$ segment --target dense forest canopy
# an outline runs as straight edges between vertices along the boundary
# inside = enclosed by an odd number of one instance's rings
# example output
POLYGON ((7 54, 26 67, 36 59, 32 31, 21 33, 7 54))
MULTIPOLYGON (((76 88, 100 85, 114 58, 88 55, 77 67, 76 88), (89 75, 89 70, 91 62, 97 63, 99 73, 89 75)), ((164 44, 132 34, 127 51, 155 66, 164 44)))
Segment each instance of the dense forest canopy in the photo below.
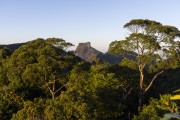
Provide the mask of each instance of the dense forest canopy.
POLYGON ((174 26, 168 26, 152 20, 135 19, 125 24, 123 28, 127 28, 130 32, 129 36, 125 38, 125 40, 114 41, 110 44, 109 53, 119 56, 123 58, 119 63, 111 65, 106 61, 95 59, 91 62, 87 62, 78 57, 72 52, 67 52, 66 49, 74 45, 59 38, 51 38, 45 39, 39 38, 26 43, 24 43, 15 50, 10 49, 5 46, 0 46, 0 119, 3 120, 85 120, 117 120, 121 119, 146 120, 159 120, 163 118, 166 119, 180 119, 180 64, 180 43, 179 39, 180 35, 180 31, 174 26), (133 59, 129 59, 131 55, 133 59))

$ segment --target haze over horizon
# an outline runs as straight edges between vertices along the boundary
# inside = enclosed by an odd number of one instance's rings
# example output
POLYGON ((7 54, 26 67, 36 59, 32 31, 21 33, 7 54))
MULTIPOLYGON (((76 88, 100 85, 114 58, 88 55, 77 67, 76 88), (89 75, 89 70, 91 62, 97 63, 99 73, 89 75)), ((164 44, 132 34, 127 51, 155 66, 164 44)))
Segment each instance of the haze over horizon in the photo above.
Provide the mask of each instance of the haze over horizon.
POLYGON ((29 1, 17 0, 0 0, 0 27, 1 25, 0 34, 0 44, 9 44, 25 42, 33 40, 37 38, 47 38, 54 37, 61 38, 76 45, 81 42, 91 42, 91 46, 97 49, 102 52, 106 52, 110 43, 115 40, 119 40, 123 39, 128 35, 128 31, 122 27, 123 25, 133 19, 147 19, 154 20, 161 23, 165 25, 170 25, 175 26, 180 29, 180 14, 176 14, 180 9, 179 5, 180 1, 178 0, 169 1, 157 0, 146 1, 140 0, 133 1, 131 0, 66 0, 61 0, 57 1, 53 0, 33 0, 29 1))

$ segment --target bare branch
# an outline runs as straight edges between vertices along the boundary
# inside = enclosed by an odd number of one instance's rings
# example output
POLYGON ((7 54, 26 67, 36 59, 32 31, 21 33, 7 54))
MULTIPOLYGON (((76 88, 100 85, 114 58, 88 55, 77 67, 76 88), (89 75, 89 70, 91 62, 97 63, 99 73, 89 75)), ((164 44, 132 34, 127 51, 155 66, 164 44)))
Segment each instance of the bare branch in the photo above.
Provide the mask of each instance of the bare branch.
POLYGON ((55 95, 58 91, 59 91, 65 86, 69 84, 70 83, 65 83, 67 84, 62 85, 59 89, 54 92, 55 95))
POLYGON ((52 95, 53 93, 53 92, 50 88, 48 83, 46 81, 46 84, 48 88, 51 93, 52 95))
POLYGON ((151 86, 153 82, 157 77, 158 75, 163 73, 165 71, 161 71, 155 75, 148 86, 143 93, 145 93, 151 86))
POLYGON ((132 88, 132 87, 128 90, 128 91, 124 98, 124 101, 131 92, 132 88))
POLYGON ((57 79, 51 82, 49 80, 48 84, 52 84, 57 81, 60 81, 60 79, 57 79))

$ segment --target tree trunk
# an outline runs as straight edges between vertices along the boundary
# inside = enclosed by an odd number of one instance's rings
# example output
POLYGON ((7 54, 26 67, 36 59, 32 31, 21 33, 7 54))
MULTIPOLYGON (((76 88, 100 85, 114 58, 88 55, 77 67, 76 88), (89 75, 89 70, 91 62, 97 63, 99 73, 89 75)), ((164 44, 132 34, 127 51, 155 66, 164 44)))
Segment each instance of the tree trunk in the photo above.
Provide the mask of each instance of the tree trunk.
POLYGON ((143 95, 143 90, 141 90, 139 91, 139 95, 138 100, 139 98, 138 105, 138 113, 141 111, 142 107, 143 95))
POLYGON ((144 79, 143 68, 142 66, 138 67, 141 68, 139 70, 140 74, 140 78, 139 85, 140 89, 139 87, 139 93, 138 100, 139 98, 138 107, 138 112, 140 112, 142 108, 143 94, 144 94, 143 91, 143 83, 144 79))
POLYGON ((54 92, 53 94, 52 92, 52 98, 54 101, 55 96, 54 92))

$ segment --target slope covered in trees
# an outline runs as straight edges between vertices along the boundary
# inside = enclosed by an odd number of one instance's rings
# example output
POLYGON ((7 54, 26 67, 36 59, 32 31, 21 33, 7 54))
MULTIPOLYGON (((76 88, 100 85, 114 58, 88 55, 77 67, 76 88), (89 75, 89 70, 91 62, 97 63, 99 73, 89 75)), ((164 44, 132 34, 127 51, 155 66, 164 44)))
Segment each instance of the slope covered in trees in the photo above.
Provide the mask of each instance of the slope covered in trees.
POLYGON ((74 45, 62 39, 57 38, 39 39, 33 40, 24 44, 13 51, 2 45, 0 49, 0 119, 3 120, 85 120, 127 120, 131 119, 138 120, 152 120, 169 119, 173 118, 176 119, 180 118, 180 100, 179 96, 180 82, 180 56, 179 31, 176 27, 170 26, 165 26, 160 23, 155 21, 138 19, 128 22, 124 27, 129 29, 132 33, 124 40, 117 41, 113 41, 110 45, 109 51, 117 56, 120 55, 123 60, 118 63, 113 65, 95 59, 93 63, 91 63, 84 61, 70 52, 64 51, 68 48, 74 45), (131 51, 136 54, 127 53, 127 51, 131 51), (135 59, 128 59, 132 55, 135 59))

